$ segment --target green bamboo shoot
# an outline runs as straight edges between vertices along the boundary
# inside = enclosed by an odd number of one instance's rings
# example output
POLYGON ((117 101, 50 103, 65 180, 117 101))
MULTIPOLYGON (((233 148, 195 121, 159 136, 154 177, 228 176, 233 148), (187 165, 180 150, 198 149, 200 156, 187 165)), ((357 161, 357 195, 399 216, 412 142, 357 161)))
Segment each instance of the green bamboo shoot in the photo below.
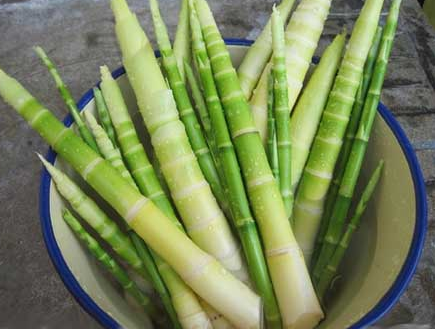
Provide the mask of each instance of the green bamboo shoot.
POLYGON ((66 209, 64 209, 62 214, 65 221, 74 233, 86 246, 90 252, 108 272, 112 274, 113 276, 120 284, 125 291, 130 294, 152 319, 158 323, 161 319, 159 316, 158 311, 149 299, 130 278, 124 270, 103 248, 83 227, 77 219, 66 209))
POLYGON ((173 50, 177 63, 180 75, 184 83, 185 79, 184 63, 186 60, 189 64, 191 56, 190 41, 189 21, 188 0, 182 0, 177 29, 174 41, 173 50))
POLYGON ((183 124, 179 119, 177 108, 171 91, 167 86, 159 67, 151 46, 135 15, 131 13, 124 0, 112 0, 112 7, 115 17, 115 27, 123 58, 123 62, 130 82, 136 95, 139 108, 150 136, 152 144, 174 201, 188 234, 197 245, 205 251, 217 258, 229 271, 241 278, 247 277, 238 244, 233 236, 228 223, 217 203, 206 180, 205 180, 191 147, 183 124))
MULTIPOLYGON (((238 75, 241 87, 245 97, 249 100, 254 89, 258 82, 264 68, 272 53, 272 43, 271 18, 269 20, 258 37, 248 50, 243 60, 238 69, 238 75)), ((289 16, 295 0, 283 0, 277 8, 283 20, 286 21, 288 16, 289 16)))
POLYGON ((286 66, 285 50, 284 27, 279 11, 274 7, 272 19, 273 55, 273 64, 272 73, 274 81, 273 87, 274 97, 274 104, 273 108, 275 116, 276 134, 279 174, 279 182, 280 190, 286 212, 288 218, 290 219, 293 205, 293 192, 291 188, 291 147, 290 111, 289 109, 286 66))
POLYGON ((100 152, 106 160, 108 160, 113 167, 133 186, 137 188, 135 183, 130 173, 126 167, 123 160, 119 149, 115 148, 114 145, 106 132, 98 123, 93 115, 89 111, 85 111, 84 115, 94 137, 96 141, 100 152))
MULTIPOLYGON (((256 329, 261 327, 261 319, 262 309, 259 297, 227 271, 218 261, 203 251, 189 239, 156 207, 154 203, 135 190, 113 167, 82 141, 74 132, 67 128, 47 109, 38 102, 18 81, 12 78, 0 69, 0 96, 26 120, 54 149, 62 157, 122 216, 133 230, 174 269, 195 292, 218 311, 240 328, 256 329)), ((141 45, 136 43, 132 40, 134 45, 141 45)))
MULTIPOLYGON (((316 238, 316 244, 311 263, 314 266, 318 258, 328 226, 332 211, 343 175, 346 164, 348 160, 353 141, 358 127, 364 102, 368 89, 377 55, 382 34, 382 28, 378 27, 364 67, 364 71, 362 80, 359 86, 356 98, 351 114, 344 141, 334 173, 333 179, 326 198, 324 210, 319 231, 316 238)), ((317 276, 320 273, 313 273, 313 276, 317 276)))
MULTIPOLYGON (((302 0, 298 5, 292 15, 285 32, 286 44, 286 61, 288 92, 288 105, 290 112, 292 111, 303 85, 304 80, 324 27, 324 23, 328 15, 331 2, 331 0, 302 0)), ((254 94, 250 101, 251 106, 256 110, 253 111, 254 115, 267 111, 267 100, 263 97, 265 93, 260 90, 268 88, 265 80, 263 83, 258 85, 254 94)), ((259 118, 255 120, 261 135, 267 132, 267 123, 259 118)))
POLYGON ((196 0, 196 7, 217 87, 220 97, 246 186, 252 209, 260 230, 271 277, 285 328, 312 328, 319 322, 323 315, 310 280, 308 272, 304 264, 304 260, 292 232, 277 183, 271 172, 263 146, 253 120, 249 105, 241 89, 236 72, 232 65, 230 56, 206 0, 196 0))
POLYGON ((383 0, 367 0, 356 22, 346 51, 336 78, 325 109, 323 113, 320 125, 316 136, 298 189, 294 210, 295 235, 304 253, 306 261, 309 265, 314 247, 316 235, 319 229, 325 198, 332 179, 333 171, 340 151, 352 108, 362 75, 364 65, 374 37, 377 27, 383 0))
POLYGON ((225 209, 226 201, 216 168, 210 151, 203 135, 202 130, 194 111, 187 91, 186 86, 181 77, 178 68, 170 42, 166 27, 161 17, 157 0, 150 0, 150 4, 155 33, 161 55, 163 67, 174 97, 181 120, 185 126, 186 132, 193 150, 203 174, 210 186, 214 195, 220 204, 225 209))
MULTIPOLYGON (((178 318, 183 321, 185 319, 176 311, 169 295, 169 291, 172 295, 172 291, 165 286, 171 287, 172 278, 176 274, 168 273, 173 271, 151 250, 150 251, 141 238, 134 233, 127 225, 127 229, 131 239, 139 255, 145 264, 153 262, 155 264, 152 269, 154 272, 153 286, 162 298, 163 303, 170 316, 172 323, 175 328, 181 328, 178 318)), ((94 116, 88 111, 85 112, 85 117, 97 142, 100 152, 107 161, 137 190, 139 190, 137 186, 125 165, 120 152, 119 149, 115 148, 105 131, 97 122, 94 116)))
POLYGON ((193 98, 195 103, 195 107, 205 133, 208 144, 212 152, 214 147, 214 138, 212 133, 210 119, 206 103, 203 97, 201 90, 200 85, 195 76, 193 69, 187 61, 184 61, 184 70, 191 92, 193 98))
MULTIPOLYGON (((252 102, 250 102, 251 112, 252 112, 255 125, 259 131, 260 136, 262 140, 263 145, 267 145, 268 131, 268 123, 264 124, 268 119, 268 115, 269 111, 264 111, 264 109, 261 102, 258 102, 258 106, 252 102)), ((266 100, 268 106, 268 110, 270 109, 269 105, 270 99, 269 89, 270 91, 269 84, 267 88, 258 88, 253 91, 252 99, 258 99, 266 100)), ((259 81, 259 87, 269 83, 269 77, 271 74, 272 66, 272 62, 268 62, 265 67, 259 81)))
POLYGON ((117 144, 114 129, 109 115, 108 112, 106 104, 100 89, 98 87, 94 87, 93 90, 94 97, 98 116, 106 133, 110 139, 114 147, 115 145, 115 148, 117 144))
POLYGON ((337 198, 334 205, 329 223, 316 267, 319 269, 323 269, 334 252, 339 242, 351 203, 357 181, 365 155, 373 124, 376 115, 389 58, 391 52, 397 25, 400 8, 401 0, 393 0, 389 13, 382 37, 381 43, 369 89, 358 128, 343 175, 337 198))
POLYGON ((111 246, 116 253, 143 277, 149 280, 145 267, 128 236, 125 235, 114 221, 108 217, 94 201, 90 198, 66 175, 47 161, 38 153, 38 156, 49 173, 58 191, 69 203, 74 210, 111 246))
POLYGON ((273 92, 274 81, 272 73, 270 72, 268 80, 268 113, 267 111, 268 120, 267 141, 266 152, 269 164, 274 177, 279 183, 280 179, 279 173, 278 154, 277 146, 276 129, 275 117, 274 110, 274 90, 273 92))
POLYGON ((317 287, 317 292, 322 301, 334 277, 352 238, 352 235, 359 225, 361 217, 366 209, 367 205, 370 200, 377 185, 383 168, 384 162, 381 160, 369 180, 356 207, 355 213, 347 225, 347 228, 341 238, 331 258, 330 258, 321 275, 317 287))
POLYGON ((80 134, 83 139, 94 151, 98 152, 98 148, 95 141, 92 136, 92 135, 83 121, 79 111, 75 102, 69 90, 63 81, 54 64, 47 55, 44 50, 40 47, 35 47, 34 49, 36 53, 47 68, 52 76, 55 82, 57 88, 69 110, 69 111, 77 125, 80 134))
POLYGON ((291 119, 292 131, 292 177, 291 179, 293 192, 296 190, 310 151, 311 145, 313 141, 334 80, 343 53, 346 37, 346 33, 344 32, 336 36, 333 42, 327 48, 324 52, 319 63, 305 88, 304 89, 296 106, 291 119))
POLYGON ((218 161, 222 166, 222 170, 228 191, 228 195, 234 227, 237 229, 247 261, 251 278, 257 291, 262 298, 265 310, 265 318, 268 329, 281 328, 281 319, 265 260, 259 235, 250 208, 238 162, 218 93, 213 77, 213 73, 202 35, 201 28, 193 1, 189 1, 190 9, 190 20, 192 35, 192 45, 194 57, 198 65, 199 76, 202 83, 211 122, 212 130, 217 150, 218 161))
MULTIPOLYGON (((144 195, 152 200, 159 208, 173 223, 177 227, 182 231, 184 230, 175 215, 169 200, 168 200, 150 163, 143 147, 139 140, 120 89, 117 83, 113 78, 106 65, 101 68, 101 87, 107 101, 108 109, 110 116, 111 116, 121 149, 132 171, 136 173, 135 177, 141 182, 140 188, 135 184, 132 185, 141 191, 144 195), (147 168, 143 171, 141 168, 147 168)), ((173 305, 177 314, 182 327, 186 329, 197 326, 206 328, 210 326, 209 320, 203 311, 196 297, 176 273, 159 257, 151 250, 151 254, 168 289, 171 295, 173 305)))

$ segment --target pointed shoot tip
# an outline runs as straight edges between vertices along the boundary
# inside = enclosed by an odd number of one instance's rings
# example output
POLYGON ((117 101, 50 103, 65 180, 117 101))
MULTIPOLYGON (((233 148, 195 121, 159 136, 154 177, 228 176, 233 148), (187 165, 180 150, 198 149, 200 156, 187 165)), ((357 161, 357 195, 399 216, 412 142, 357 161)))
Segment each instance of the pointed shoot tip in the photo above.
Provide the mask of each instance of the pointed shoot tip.
POLYGON ((36 152, 35 152, 42 163, 46 169, 50 172, 50 170, 52 166, 40 153, 36 152))

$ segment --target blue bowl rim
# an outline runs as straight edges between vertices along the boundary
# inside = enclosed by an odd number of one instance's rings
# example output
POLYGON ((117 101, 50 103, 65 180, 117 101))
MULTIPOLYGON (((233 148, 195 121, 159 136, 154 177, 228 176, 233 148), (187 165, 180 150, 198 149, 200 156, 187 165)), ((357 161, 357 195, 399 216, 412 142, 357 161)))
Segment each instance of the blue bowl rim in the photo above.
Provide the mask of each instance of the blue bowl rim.
MULTIPOLYGON (((410 142, 401 126, 387 107, 379 102, 378 111, 393 132, 398 141, 407 160, 411 173, 414 185, 416 200, 416 223, 412 241, 407 258, 398 276, 392 286, 379 302, 363 317, 356 323, 348 329, 362 329, 376 322, 394 306, 407 287, 415 272, 423 249, 427 228, 427 212, 426 189, 421 169, 418 160, 410 142)), ((49 203, 50 197, 50 176, 44 168, 41 173, 40 196, 40 212, 41 224, 44 240, 50 257, 60 277, 70 292, 83 308, 104 327, 112 329, 121 328, 120 324, 96 304, 80 285, 67 265, 55 238, 51 220, 49 203)), ((93 92, 91 88, 84 95, 77 104, 80 111, 93 99, 93 92)), ((225 39, 226 45, 250 46, 254 41, 243 39, 233 39, 225 39)), ((50 163, 54 163, 57 154, 50 148, 45 156, 50 163)), ((121 67, 112 72, 112 77, 117 78, 125 73, 125 68, 121 67)), ((63 121, 66 126, 70 126, 74 121, 69 114, 63 121)), ((318 58, 314 58, 312 62, 318 62, 318 58)))

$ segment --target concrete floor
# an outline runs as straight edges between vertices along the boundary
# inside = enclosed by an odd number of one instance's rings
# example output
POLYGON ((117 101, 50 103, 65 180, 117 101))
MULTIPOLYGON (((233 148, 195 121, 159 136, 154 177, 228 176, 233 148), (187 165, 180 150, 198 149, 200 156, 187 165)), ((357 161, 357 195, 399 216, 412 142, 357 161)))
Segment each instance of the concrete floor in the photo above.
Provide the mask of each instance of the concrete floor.
MULTIPOLYGON (((65 288, 51 264, 42 239, 38 211, 38 195, 40 164, 33 155, 35 151, 44 153, 48 147, 16 114, 0 101, 0 328, 100 328, 82 309, 65 288)), ((47 72, 32 51, 31 46, 41 45, 58 65, 76 100, 98 80, 98 66, 104 63, 113 69, 121 65, 113 29, 113 21, 108 2, 104 0, 0 0, 0 64, 3 69, 17 78, 59 117, 63 117, 66 111, 47 72)), ((416 0, 404 0, 398 33, 382 97, 383 102, 393 111, 409 136, 420 160, 427 187, 429 207, 429 232, 424 253, 417 272, 407 291, 396 306, 379 324, 388 325, 406 323, 435 325, 435 96, 435 32, 426 21, 416 0)), ((273 1, 255 0, 247 1, 209 0, 225 37, 255 38, 266 21, 273 1)), ((362 4, 362 0, 335 0, 319 50, 345 25, 350 28, 362 4)), ((175 32, 179 0, 160 0, 163 14, 170 31, 175 32)), ((130 0, 129 2, 152 38, 151 20, 144 0, 130 0)))

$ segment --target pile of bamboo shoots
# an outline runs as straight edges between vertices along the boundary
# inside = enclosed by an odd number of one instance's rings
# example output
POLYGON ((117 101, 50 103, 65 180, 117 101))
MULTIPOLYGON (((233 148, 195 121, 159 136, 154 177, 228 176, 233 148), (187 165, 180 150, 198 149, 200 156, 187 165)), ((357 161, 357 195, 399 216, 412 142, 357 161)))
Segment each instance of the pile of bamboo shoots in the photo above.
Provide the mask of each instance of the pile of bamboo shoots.
POLYGON ((66 105, 75 121, 78 133, 64 125, 17 81, 0 69, 0 94, 41 136, 123 219, 111 218, 69 177, 40 156, 42 162, 67 205, 63 212, 63 219, 89 251, 151 318, 157 327, 168 325, 174 328, 271 328, 311 329, 326 316, 322 308, 347 248, 381 176, 383 161, 379 163, 360 196, 354 195, 374 121, 396 29, 401 0, 393 0, 384 27, 379 22, 384 0, 366 0, 349 39, 345 30, 329 44, 309 80, 304 82, 331 6, 331 0, 301 0, 294 9, 294 0, 285 0, 273 9, 270 20, 246 54, 238 70, 233 67, 230 55, 206 0, 182 0, 176 37, 172 46, 157 0, 149 0, 155 36, 161 56, 161 66, 155 56, 153 47, 125 0, 111 0, 117 38, 127 76, 137 98, 137 104, 154 153, 151 160, 139 138, 120 88, 106 66, 100 67, 101 83, 94 91, 98 119, 89 112, 81 113, 53 63, 40 46, 34 49, 51 74, 66 105), (161 301, 152 300, 136 281, 132 270, 152 286, 161 301), (101 241, 112 248, 111 254, 104 250, 101 241), (83 222, 93 230, 86 231, 83 222))

